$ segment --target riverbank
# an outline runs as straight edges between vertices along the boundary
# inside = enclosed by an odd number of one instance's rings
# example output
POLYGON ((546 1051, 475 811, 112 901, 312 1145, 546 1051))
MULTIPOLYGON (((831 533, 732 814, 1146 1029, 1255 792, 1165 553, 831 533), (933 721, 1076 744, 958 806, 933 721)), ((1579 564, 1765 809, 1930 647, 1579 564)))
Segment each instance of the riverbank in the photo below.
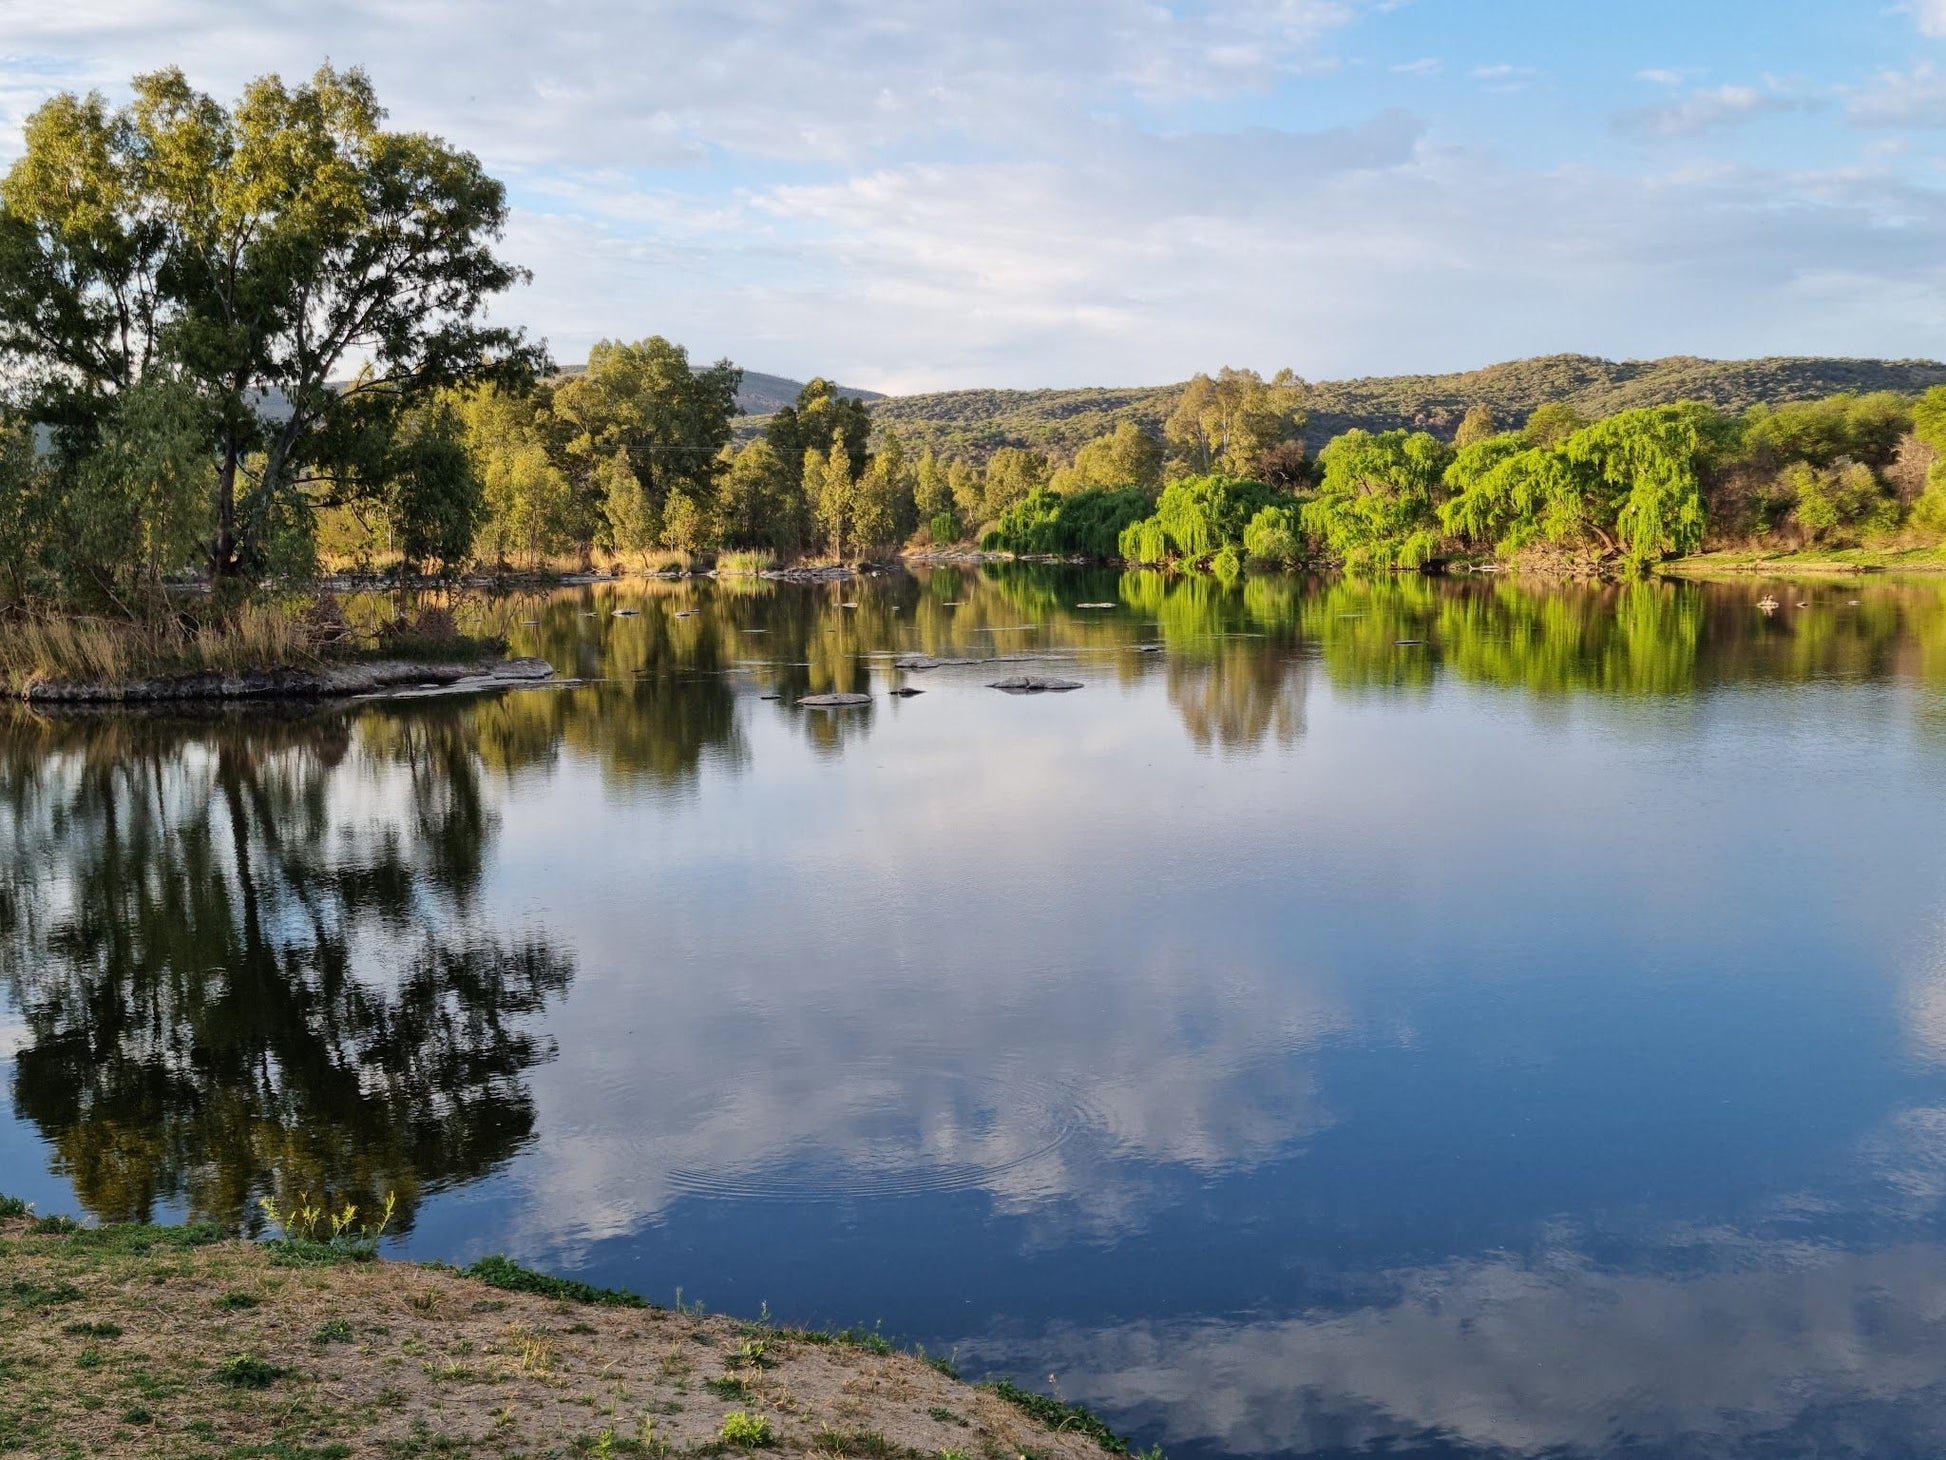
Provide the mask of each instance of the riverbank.
POLYGON ((492 1258, 468 1270, 365 1258, 316 1244, 233 1240, 211 1227, 87 1227, 32 1216, 1 1199, 0 1285, 0 1451, 32 1457, 213 1455, 344 1460, 354 1456, 548 1457, 769 1452, 902 1460, 1085 1460, 1125 1448, 1085 1414, 1006 1386, 976 1387, 951 1375, 950 1365, 895 1351, 874 1332, 839 1334, 794 1330, 654 1307, 631 1295, 552 1279, 492 1258))
POLYGON ((1930 573, 1946 573, 1946 546, 1932 545, 1904 548, 1841 548, 1774 551, 1727 549, 1693 555, 1658 565, 1657 571, 1664 576, 1693 577, 1719 575, 1785 574, 1930 573))

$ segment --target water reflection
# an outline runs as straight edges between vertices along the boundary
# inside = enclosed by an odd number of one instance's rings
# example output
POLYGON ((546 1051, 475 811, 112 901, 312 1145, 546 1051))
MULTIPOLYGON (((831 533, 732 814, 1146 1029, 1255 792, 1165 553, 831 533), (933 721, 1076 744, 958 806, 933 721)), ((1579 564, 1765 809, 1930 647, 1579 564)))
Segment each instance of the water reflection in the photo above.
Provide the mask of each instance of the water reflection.
POLYGON ((1936 1419, 1946 1295, 1936 1230, 1946 1192, 1946 973, 1933 911, 1946 859, 1934 822, 1945 785, 1946 592, 1939 583, 1831 582, 1777 592, 1763 583, 1536 586, 1498 580, 1211 578, 956 567, 802 588, 749 579, 580 588, 506 602, 515 647, 561 667, 558 686, 283 716, 13 718, 0 727, 0 978, 12 1010, 11 1113, 98 1215, 180 1206, 235 1221, 272 1182, 405 1197, 428 1257, 497 1249, 608 1281, 800 1318, 868 1321, 1021 1377, 1045 1376, 1185 1455, 1295 1451, 1734 1454, 1755 1448, 1890 1453, 1936 1419), (1084 681, 1081 694, 1014 699, 985 686, 1013 665, 1084 681), (868 691, 867 709, 819 714, 794 702, 816 691, 868 691))
POLYGON ((13 1063, 13 1105, 40 1129, 83 1205, 104 1220, 148 1220, 164 1204, 234 1225, 254 1219, 255 1197, 280 1187, 369 1204, 395 1191, 407 1227, 423 1192, 491 1172, 530 1138, 536 1113, 523 1076, 553 1048, 527 1024, 569 985, 572 961, 543 935, 493 936, 467 927, 495 826, 484 802, 471 717, 455 705, 425 703, 360 718, 217 715, 200 724, 136 717, 15 718, 0 739, 4 867, 0 869, 0 973, 25 1029, 13 1063))
POLYGON ((1565 1246, 1526 1258, 1494 1256, 1384 1274, 1390 1296, 1349 1310, 1246 1322, 1137 1323, 1092 1333, 1066 1332, 1032 1351, 1069 1393, 1128 1417, 1164 1444, 1240 1455, 1402 1453, 1414 1454, 1748 1456, 1862 1454, 1881 1457, 1931 1454, 1946 1417, 1946 1249, 1919 1243, 1858 1253, 1809 1245, 1681 1254, 1688 1271, 1614 1271, 1565 1246))

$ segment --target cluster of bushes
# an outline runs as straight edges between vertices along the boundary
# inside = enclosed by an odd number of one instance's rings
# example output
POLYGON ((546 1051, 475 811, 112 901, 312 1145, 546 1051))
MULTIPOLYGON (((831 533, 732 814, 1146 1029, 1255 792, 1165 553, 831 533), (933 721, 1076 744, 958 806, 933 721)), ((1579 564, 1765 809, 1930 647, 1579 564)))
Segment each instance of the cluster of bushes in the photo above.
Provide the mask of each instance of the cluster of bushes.
POLYGON ((1893 535, 1946 533, 1946 386, 1915 399, 1884 391, 1728 413, 1694 401, 1626 410, 1590 423, 1563 405, 1534 411, 1520 430, 1497 431, 1485 410, 1471 411, 1450 443, 1426 431, 1352 429, 1334 438, 1291 486, 1212 472, 1171 481, 1140 514, 1135 490, 1035 494, 997 524, 985 544, 1019 552, 1085 553, 1139 564, 1186 563, 1230 571, 1247 559, 1284 564, 1336 563, 1356 572, 1418 567, 1450 554, 1569 553, 1635 570, 1718 543, 1764 541, 1783 547, 1841 546, 1893 535), (1117 525, 1113 551, 1103 548, 1109 525, 1117 525))

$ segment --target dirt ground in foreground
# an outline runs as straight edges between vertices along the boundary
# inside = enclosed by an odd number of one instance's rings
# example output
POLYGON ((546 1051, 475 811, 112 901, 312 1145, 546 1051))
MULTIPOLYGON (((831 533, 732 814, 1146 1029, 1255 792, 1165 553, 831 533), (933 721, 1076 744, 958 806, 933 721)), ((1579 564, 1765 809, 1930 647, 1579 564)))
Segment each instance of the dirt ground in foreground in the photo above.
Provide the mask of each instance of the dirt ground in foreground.
POLYGON ((955 1460, 1099 1460, 1103 1450, 1081 1434, 1051 1430, 991 1392, 956 1381, 911 1356, 790 1337, 721 1318, 573 1303, 498 1289, 452 1271, 387 1261, 280 1267, 270 1246, 234 1240, 200 1244, 175 1228, 36 1233, 17 1220, 0 1223, 0 1455, 315 1460, 355 1457, 729 1454, 745 1450, 955 1460), (738 1412, 768 1438, 732 1440, 738 1412))

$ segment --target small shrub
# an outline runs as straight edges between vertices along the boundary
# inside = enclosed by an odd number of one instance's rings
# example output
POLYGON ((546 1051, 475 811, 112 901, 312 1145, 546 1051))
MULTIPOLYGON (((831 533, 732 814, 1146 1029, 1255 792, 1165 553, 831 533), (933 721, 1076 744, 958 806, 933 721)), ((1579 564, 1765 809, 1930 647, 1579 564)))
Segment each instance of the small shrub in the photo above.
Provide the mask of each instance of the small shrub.
POLYGON ((80 1224, 72 1218, 64 1215, 51 1215, 35 1219, 29 1230, 35 1235, 70 1235, 80 1230, 80 1224))
POLYGON ((350 1343, 353 1339, 353 1331, 350 1323, 343 1319, 333 1319, 322 1324, 311 1334, 311 1342, 319 1346, 335 1343, 350 1343))
POLYGON ((66 1335, 102 1339, 113 1339, 121 1336, 124 1330, 117 1324, 109 1321, 84 1321, 66 1324, 62 1330, 66 1335))
POLYGON ((21 1198, 0 1195, 0 1219, 17 1218, 29 1215, 32 1210, 31 1205, 21 1198))
POLYGON ((728 1443, 745 1447, 769 1446, 773 1438, 768 1417, 737 1410, 725 1415, 718 1437, 728 1443))
POLYGON ((214 1300, 213 1306, 222 1311, 241 1311, 255 1308, 261 1305, 262 1299, 256 1295, 235 1291, 226 1293, 214 1300))
POLYGON ((747 1401, 753 1397, 747 1385, 741 1378, 725 1375, 704 1380, 704 1387, 721 1399, 736 1401, 747 1401))
POLYGON ((129 1406, 124 1410, 121 1417, 124 1423, 135 1425, 143 1425, 151 1423, 154 1415, 147 1408, 140 1405, 129 1406))

